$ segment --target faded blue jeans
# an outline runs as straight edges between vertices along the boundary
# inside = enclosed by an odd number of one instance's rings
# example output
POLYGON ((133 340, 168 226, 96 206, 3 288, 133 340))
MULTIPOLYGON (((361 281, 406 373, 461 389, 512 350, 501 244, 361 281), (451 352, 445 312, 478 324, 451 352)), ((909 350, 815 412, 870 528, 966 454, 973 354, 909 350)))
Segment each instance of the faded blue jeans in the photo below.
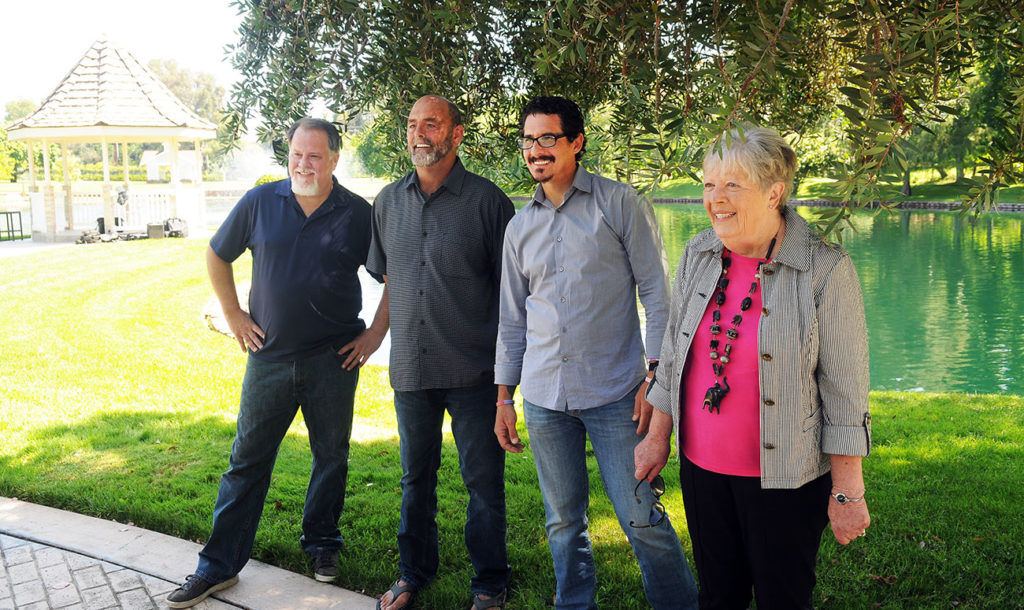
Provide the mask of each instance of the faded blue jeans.
POLYGON ((251 553, 279 447, 297 412, 301 408, 308 432, 313 459, 311 476, 306 496, 300 543, 307 553, 338 552, 343 540, 337 525, 344 505, 355 392, 359 370, 347 371, 342 368, 343 358, 330 349, 321 353, 298 361, 281 363, 267 362, 249 355, 242 388, 236 435, 232 449, 229 470, 222 476, 214 512, 213 530, 200 556, 196 575, 210 582, 221 582, 237 574, 247 562, 251 553))
POLYGON ((439 538, 436 520, 438 471, 441 459, 443 421, 446 409, 451 416, 451 428, 459 456, 461 474, 469 496, 464 536, 474 575, 470 582, 473 594, 496 595, 506 588, 510 571, 506 547, 506 518, 504 476, 505 453, 498 443, 494 432, 496 387, 492 382, 472 387, 395 392, 395 405, 399 430, 402 468, 402 498, 398 542, 401 578, 418 590, 435 578, 439 564, 439 538))
POLYGON ((552 411, 524 400, 524 416, 545 506, 548 541, 554 565, 557 587, 555 606, 560 609, 595 609, 596 574, 588 528, 589 485, 585 443, 589 435, 605 490, 613 505, 617 518, 631 545, 639 564, 648 601, 654 609, 696 609, 698 592, 675 531, 668 517, 655 527, 634 529, 629 522, 648 524, 654 499, 648 483, 641 484, 636 496, 633 449, 641 440, 632 421, 635 390, 619 401, 598 407, 571 411, 552 411))

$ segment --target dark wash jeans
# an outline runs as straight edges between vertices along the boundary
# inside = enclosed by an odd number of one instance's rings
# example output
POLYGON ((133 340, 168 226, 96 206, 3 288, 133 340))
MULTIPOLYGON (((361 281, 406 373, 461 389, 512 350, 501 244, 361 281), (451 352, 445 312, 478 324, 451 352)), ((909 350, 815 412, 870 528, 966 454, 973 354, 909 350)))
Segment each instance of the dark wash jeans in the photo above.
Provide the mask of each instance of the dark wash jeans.
POLYGON ((343 540, 337 525, 344 505, 354 398, 359 370, 347 371, 342 368, 343 358, 330 349, 321 353, 298 361, 281 363, 268 362, 249 356, 242 388, 236 435, 231 453, 229 470, 222 476, 215 508, 212 533, 201 552, 196 574, 209 582, 221 582, 237 574, 249 559, 270 483, 273 468, 280 444, 300 407, 307 426, 313 459, 311 476, 305 502, 300 543, 307 553, 339 551, 343 540))
POLYGON ((439 544, 437 522, 437 472, 440 465, 444 414, 446 410, 450 413, 452 431, 459 455, 461 474, 469 495, 464 537, 475 575, 470 581, 473 594, 496 595, 506 588, 510 571, 507 558, 504 471, 505 455, 494 434, 495 408, 497 388, 492 382, 467 388, 437 389, 395 393, 395 403, 400 439, 403 490, 398 540, 401 577, 415 588, 425 587, 436 576, 439 562, 439 544))

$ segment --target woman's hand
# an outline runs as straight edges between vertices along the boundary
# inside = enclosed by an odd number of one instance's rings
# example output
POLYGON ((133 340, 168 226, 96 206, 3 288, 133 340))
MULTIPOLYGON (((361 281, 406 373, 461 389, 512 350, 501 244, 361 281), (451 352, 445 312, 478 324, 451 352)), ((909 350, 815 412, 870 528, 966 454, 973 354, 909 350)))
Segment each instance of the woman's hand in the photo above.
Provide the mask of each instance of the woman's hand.
POLYGON ((831 497, 829 501, 828 514, 830 521, 830 526, 838 543, 842 545, 848 544, 858 537, 863 536, 870 524, 870 516, 865 498, 855 502, 849 500, 844 504, 839 504, 835 498, 831 497))

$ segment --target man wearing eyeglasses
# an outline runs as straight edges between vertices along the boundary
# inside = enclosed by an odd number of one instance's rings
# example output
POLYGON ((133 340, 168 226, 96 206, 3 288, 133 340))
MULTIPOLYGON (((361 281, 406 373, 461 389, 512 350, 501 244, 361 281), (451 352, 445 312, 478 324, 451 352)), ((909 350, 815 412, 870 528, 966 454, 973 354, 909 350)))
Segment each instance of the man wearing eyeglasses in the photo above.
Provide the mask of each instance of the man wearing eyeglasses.
POLYGON ((415 170, 383 189, 374 202, 372 243, 366 268, 386 277, 385 303, 372 327, 391 328, 390 380, 393 387, 403 469, 401 516, 398 534, 399 576, 377 605, 385 610, 410 607, 416 594, 434 579, 440 562, 437 523, 437 472, 441 459, 442 426, 446 410, 450 415, 463 480, 469 493, 465 541, 474 572, 470 584, 476 608, 501 608, 504 604, 509 571, 506 549, 506 521, 504 483, 504 453, 491 432, 496 394, 493 369, 497 325, 501 248, 505 227, 515 211, 510 199, 493 183, 466 170, 456 154, 464 133, 460 111, 448 99, 428 95, 415 102, 407 121, 407 146, 415 170))
POLYGON ((556 608, 596 608, 596 576, 587 523, 589 496, 586 443, 589 436, 607 494, 640 565, 648 601, 653 608, 697 608, 697 589, 673 528, 658 499, 665 485, 635 484, 632 451, 647 429, 652 407, 643 398, 648 368, 655 366, 667 321, 667 264, 652 206, 628 185, 590 173, 578 165, 586 145, 583 114, 575 103, 562 97, 539 97, 529 102, 521 112, 519 145, 530 173, 539 184, 532 199, 508 225, 504 241, 500 317, 495 372, 499 389, 495 433, 504 449, 518 454, 524 450, 517 432, 513 393, 518 384, 524 400, 523 410, 546 511, 548 538, 557 580, 556 608), (647 362, 636 303, 638 292, 647 318, 647 362))

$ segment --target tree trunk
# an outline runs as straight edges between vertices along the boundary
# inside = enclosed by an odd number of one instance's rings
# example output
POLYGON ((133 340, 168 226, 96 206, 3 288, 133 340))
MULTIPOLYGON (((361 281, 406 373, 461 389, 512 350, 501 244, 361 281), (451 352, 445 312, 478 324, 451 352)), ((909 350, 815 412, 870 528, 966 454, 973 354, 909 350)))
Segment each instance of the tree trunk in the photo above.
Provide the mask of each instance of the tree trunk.
POLYGON ((903 185, 901 190, 901 194, 905 197, 911 196, 912 192, 911 184, 910 179, 910 169, 905 169, 903 175, 903 185))

